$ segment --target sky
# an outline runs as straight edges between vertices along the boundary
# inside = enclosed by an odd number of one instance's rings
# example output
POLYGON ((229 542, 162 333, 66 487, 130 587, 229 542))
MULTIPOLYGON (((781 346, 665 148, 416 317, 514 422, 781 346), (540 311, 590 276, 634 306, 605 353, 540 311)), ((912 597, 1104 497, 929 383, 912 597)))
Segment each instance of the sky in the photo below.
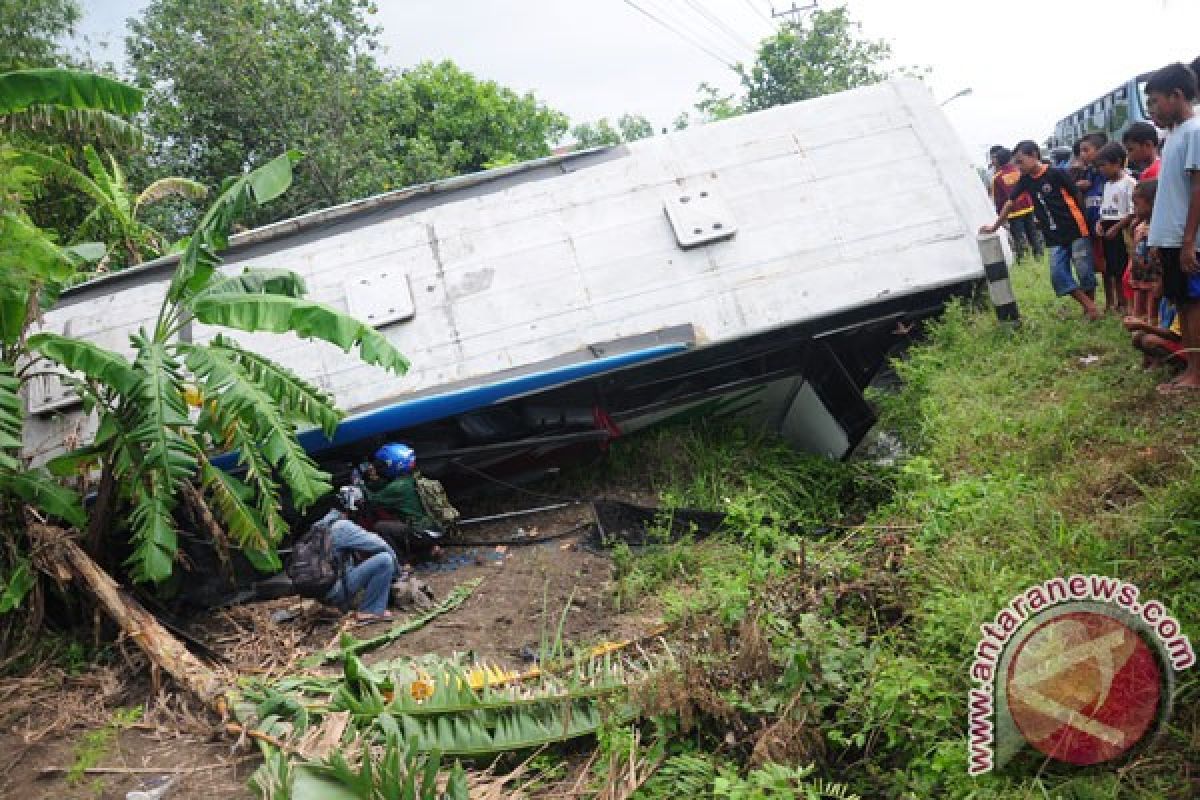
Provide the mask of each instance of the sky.
MULTIPOLYGON (((701 80, 731 91, 738 83, 727 63, 752 60, 751 46, 770 33, 771 3, 780 11, 793 4, 787 0, 376 0, 385 63, 399 68, 425 60, 451 59, 472 72, 522 91, 532 90, 542 101, 569 114, 574 122, 641 112, 661 128, 694 104, 701 80)), ((940 101, 968 88, 972 93, 951 101, 944 109, 974 160, 982 163, 987 146, 1030 138, 1043 141, 1058 119, 1136 75, 1175 60, 1189 62, 1200 53, 1200 0, 1005 0, 1001 3, 965 0, 817 0, 824 9, 845 3, 867 37, 885 39, 892 45, 895 64, 931 67, 927 83, 940 101)), ((146 0, 84 0, 82 29, 99 58, 122 64, 125 20, 147 6, 146 0)))

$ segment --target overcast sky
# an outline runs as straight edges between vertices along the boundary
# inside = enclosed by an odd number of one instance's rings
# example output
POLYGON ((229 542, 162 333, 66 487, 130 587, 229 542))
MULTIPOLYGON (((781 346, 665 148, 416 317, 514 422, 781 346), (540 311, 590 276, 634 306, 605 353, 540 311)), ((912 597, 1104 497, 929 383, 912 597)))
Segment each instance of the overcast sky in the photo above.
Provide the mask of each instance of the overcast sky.
MULTIPOLYGON (((704 81, 732 90, 737 78, 720 62, 750 61, 750 46, 769 33, 770 0, 396 0, 377 0, 386 63, 400 67, 428 59, 451 59, 475 73, 521 90, 530 90, 577 121, 638 111, 662 127, 695 102, 697 84, 704 81), (691 38, 691 43, 637 10, 635 4, 691 38)), ((889 40, 897 63, 932 67, 928 83, 940 100, 968 87, 974 92, 947 105, 946 111, 977 162, 990 143, 1011 144, 1022 138, 1045 139, 1057 119, 1135 75, 1176 59, 1188 62, 1200 54, 1200 0, 944 0, 844 0, 868 36, 889 40)), ((94 41, 107 40, 112 45, 97 55, 122 63, 125 20, 147 6, 146 0, 86 0, 82 31, 94 41)), ((774 0, 777 8, 791 7, 791 0, 774 0)), ((819 0, 825 9, 841 3, 819 0)))

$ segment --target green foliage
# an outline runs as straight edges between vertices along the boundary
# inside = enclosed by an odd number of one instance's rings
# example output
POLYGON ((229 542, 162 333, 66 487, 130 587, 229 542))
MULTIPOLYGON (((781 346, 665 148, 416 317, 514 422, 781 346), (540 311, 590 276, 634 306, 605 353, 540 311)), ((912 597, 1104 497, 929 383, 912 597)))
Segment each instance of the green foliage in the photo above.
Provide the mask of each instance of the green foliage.
POLYGON ((668 757, 644 785, 632 796, 632 800, 676 800, 676 798, 699 798, 711 796, 712 788, 717 775, 717 768, 712 758, 691 752, 687 752, 668 757))
POLYGON ((793 798, 800 800, 860 800, 859 795, 851 793, 847 785, 827 782, 812 777, 814 766, 794 767, 770 763, 752 770, 743 777, 736 770, 727 767, 722 769, 714 781, 712 795, 716 800, 781 800, 793 798))
POLYGON ((157 0, 131 21, 125 49, 136 84, 149 88, 145 122, 150 141, 146 171, 150 176, 181 175, 208 185, 219 185, 221 179, 261 165, 264 155, 296 148, 306 153, 293 193, 269 209, 254 207, 246 219, 254 225, 373 193, 391 171, 384 121, 368 101, 383 81, 374 57, 377 30, 365 20, 370 8, 366 0, 251 0, 239 3, 235 13, 187 0, 157 0))
POLYGON ((293 191, 272 207, 251 209, 248 222, 260 224, 405 186, 545 155, 566 130, 567 117, 541 104, 536 98, 478 78, 449 62, 419 64, 398 73, 383 69, 376 60, 379 30, 369 22, 375 8, 369 0, 245 0, 234 13, 216 12, 212 4, 177 0, 155 0, 131 24, 127 44, 128 61, 139 85, 149 87, 146 123, 150 139, 149 158, 139 169, 148 176, 183 175, 208 185, 261 163, 262 155, 295 148, 305 153, 293 191))
MULTIPOLYGON (((849 695, 840 713, 839 737, 865 732, 871 762, 886 770, 888 791, 926 796, 1028 797, 1033 794, 1068 797, 1175 797, 1180 765, 1197 757, 1184 732, 1197 723, 1194 712, 1180 709, 1152 769, 1131 765, 1120 793, 1111 774, 998 775, 969 780, 965 775, 962 698, 968 689, 967 665, 981 624, 1025 587, 1059 574, 1096 573, 1123 577, 1169 605, 1186 629, 1200 621, 1200 604, 1188 588, 1200 581, 1200 564, 1182 543, 1195 532, 1198 469, 1194 443, 1165 439, 1165 431, 1192 429, 1197 421, 1195 407, 1149 401, 1158 376, 1141 372, 1123 331, 1115 324, 1086 326, 1060 315, 1061 306, 1046 284, 1044 267, 1017 269, 1013 281, 1022 306, 1023 328, 1015 333, 996 325, 990 311, 953 306, 930 331, 929 342, 895 365, 905 382, 899 394, 878 396, 887 427, 900 432, 915 455, 904 466, 895 499, 877 518, 916 524, 906 574, 911 589, 910 620, 901 632, 882 641, 876 665, 849 695), (1131 495, 1117 505, 1104 500, 1116 486, 1130 486, 1131 495), (1085 368, 1079 359, 1089 354, 1099 359, 1085 368)), ((1183 674, 1181 694, 1195 691, 1196 677, 1183 674)))
POLYGON ((120 731, 139 721, 143 712, 141 707, 115 709, 111 722, 104 727, 85 733, 82 739, 76 747, 74 761, 68 771, 66 779, 69 786, 76 786, 84 780, 87 770, 97 766, 111 750, 120 731))
POLYGON ((423 756, 409 750, 403 741, 395 737, 387 737, 379 750, 363 756, 356 768, 341 752, 335 751, 326 759, 296 766, 291 765, 281 753, 273 752, 267 753, 264 768, 256 777, 256 785, 264 796, 282 800, 470 800, 465 771, 457 761, 446 778, 444 791, 439 790, 441 763, 438 753, 423 756))
POLYGON ((655 131, 651 122, 643 115, 626 113, 619 117, 615 126, 605 116, 594 123, 582 123, 573 127, 570 132, 578 147, 582 149, 601 146, 609 146, 634 141, 655 136, 655 131))
POLYGON ((482 80, 448 61, 437 63, 425 62, 387 78, 375 100, 387 127, 386 145, 400 155, 390 186, 418 183, 495 166, 549 155, 551 146, 567 131, 567 117, 539 102, 532 93, 519 94, 492 81, 482 80))
POLYGON ((778 33, 764 41, 760 47, 755 62, 748 68, 738 68, 739 76, 746 93, 743 106, 747 112, 812 98, 878 82, 887 78, 889 73, 881 66, 891 57, 891 48, 885 41, 860 39, 858 33, 862 26, 852 21, 845 6, 827 10, 821 9, 802 19, 783 26, 778 33))
MULTIPOLYGON (((0 138, 0 501, 14 500, 36 508, 48 515, 80 526, 86 519, 76 496, 55 484, 44 470, 23 471, 20 456, 24 410, 18 394, 21 384, 29 376, 27 367, 19 371, 16 366, 30 355, 23 337, 37 315, 53 301, 61 284, 84 259, 97 256, 92 246, 60 247, 52 235, 32 222, 25 207, 40 176, 34 168, 20 162, 7 138, 0 138)), ((0 73, 0 114, 10 115, 48 106, 82 112, 131 113, 140 108, 141 94, 132 87, 93 74, 61 69, 37 69, 0 73)), ((9 571, 5 605, 14 606, 24 597, 27 581, 13 578, 22 574, 20 548, 9 542, 0 567, 9 571)), ((3 512, 13 512, 5 501, 3 512)))
POLYGON ((143 207, 173 196, 202 199, 207 191, 203 185, 181 178, 166 178, 156 181, 135 197, 131 192, 122 169, 110 154, 106 167, 93 145, 85 144, 81 154, 88 171, 77 168, 66 156, 27 150, 19 152, 17 163, 33 170, 57 190, 67 189, 81 193, 94 204, 75 231, 75 238, 94 237, 103 239, 109 244, 100 256, 106 258, 106 267, 110 269, 122 265, 133 265, 162 254, 164 246, 160 235, 139 219, 138 212, 143 207))
POLYGON ((563 741, 594 733, 606 719, 629 719, 634 711, 621 702, 633 680, 644 674, 645 665, 628 665, 609 655, 584 660, 562 676, 545 675, 527 684, 489 683, 492 674, 431 657, 416 661, 406 659, 380 663, 369 668, 351 653, 345 653, 342 679, 314 678, 247 687, 246 698, 255 704, 244 711, 261 721, 284 719, 288 724, 277 729, 284 734, 301 733, 310 725, 309 716, 348 710, 357 729, 363 734, 385 736, 401 732, 411 747, 422 752, 484 756, 563 741))
POLYGON ((143 96, 141 91, 124 83, 92 73, 65 69, 29 69, 0 73, 0 116, 45 106, 82 110, 94 110, 117 114, 134 114, 142 109, 143 96))
POLYGON ((72 34, 81 16, 81 9, 77 0, 3 0, 0 4, 0 72, 24 68, 57 66, 61 59, 60 43, 63 38, 72 34))
MULTIPOLYGON (((722 119, 779 105, 797 102, 883 81, 894 74, 885 66, 891 57, 891 45, 884 40, 871 40, 860 37, 861 25, 852 20, 846 6, 815 10, 809 15, 782 25, 777 32, 760 43, 754 61, 748 67, 740 63, 733 68, 739 78, 743 94, 739 97, 722 93, 709 84, 701 84, 696 108, 710 119, 722 119)), ((905 72, 920 74, 919 69, 905 72)))
POLYGON ((27 559, 19 558, 9 569, 7 575, 0 575, 0 614, 8 613, 19 607, 28 593, 32 590, 35 584, 35 578, 30 564, 27 559))
POLYGON ((274 199, 289 187, 295 154, 287 153, 230 182, 203 217, 180 258, 153 330, 132 334, 133 361, 92 344, 52 334, 30 336, 29 349, 77 375, 75 383, 86 403, 102 414, 97 445, 54 463, 57 470, 86 466, 96 458, 111 472, 130 511, 128 518, 133 551, 127 563, 136 581, 162 582, 172 575, 178 545, 174 510, 183 484, 197 480, 236 544, 259 570, 279 569, 275 547, 288 530, 279 512, 281 483, 295 508, 305 509, 330 490, 327 474, 320 470, 295 439, 298 426, 318 427, 331 434, 340 418, 331 397, 282 366, 248 351, 220 334, 205 344, 181 341, 178 332, 194 320, 254 332, 290 333, 334 343, 348 351, 356 347, 364 359, 400 373, 408 364, 378 332, 337 311, 303 299, 304 283, 297 275, 280 270, 249 271, 233 277, 216 272, 232 224, 248 207, 274 199), (241 480, 216 472, 203 454, 210 450, 237 449, 245 474, 241 480), (202 409, 194 419, 189 410, 189 400, 202 409))

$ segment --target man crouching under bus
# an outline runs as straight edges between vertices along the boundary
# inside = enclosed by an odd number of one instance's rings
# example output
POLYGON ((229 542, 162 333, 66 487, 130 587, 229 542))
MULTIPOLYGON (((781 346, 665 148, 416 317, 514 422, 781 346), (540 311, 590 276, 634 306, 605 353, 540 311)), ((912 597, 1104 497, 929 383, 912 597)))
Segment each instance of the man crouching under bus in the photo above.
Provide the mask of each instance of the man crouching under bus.
POLYGON ((445 531, 425 507, 417 487, 416 452, 406 444, 388 443, 378 449, 361 477, 366 500, 366 510, 371 519, 367 525, 413 556, 420 558, 437 558, 442 552, 437 543, 445 531))
POLYGON ((393 579, 400 571, 401 565, 393 549, 382 537, 363 528, 347 517, 356 510, 361 501, 361 490, 354 487, 344 487, 338 491, 337 498, 340 508, 331 510, 312 527, 327 530, 331 558, 335 580, 323 597, 326 602, 345 608, 357 599, 356 620, 362 622, 389 620, 393 615, 387 610, 393 579))

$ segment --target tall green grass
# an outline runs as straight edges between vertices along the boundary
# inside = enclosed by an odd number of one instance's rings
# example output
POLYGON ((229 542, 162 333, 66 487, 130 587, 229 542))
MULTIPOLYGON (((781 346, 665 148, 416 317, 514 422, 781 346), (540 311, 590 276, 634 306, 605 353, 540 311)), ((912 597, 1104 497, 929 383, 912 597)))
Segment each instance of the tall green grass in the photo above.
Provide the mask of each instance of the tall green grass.
POLYGON ((1200 669, 1181 674, 1172 726, 1152 752, 1121 769, 1065 770, 1042 764, 977 779, 966 776, 965 732, 969 661, 983 623, 1021 589, 1060 574, 1095 572, 1128 579, 1168 606, 1194 640, 1200 640, 1200 397, 1159 397, 1153 389, 1165 374, 1144 372, 1116 318, 1085 324, 1072 303, 1053 297, 1044 263, 1018 267, 1013 278, 1024 321, 1017 332, 998 325, 991 310, 953 306, 896 368, 903 380, 900 391, 875 397, 884 428, 900 434, 911 456, 895 471, 827 462, 791 452, 780 441, 725 426, 674 428, 618 446, 611 464, 614 480, 636 479, 658 492, 667 504, 725 509, 744 536, 698 546, 700 553, 665 555, 643 561, 627 554, 623 569, 626 583, 677 601, 677 608, 714 608, 731 624, 751 605, 770 608, 763 589, 788 568, 787 559, 802 548, 814 578, 851 581, 869 569, 870 552, 886 538, 902 537, 906 555, 900 565, 905 612, 898 624, 878 624, 857 605, 815 608, 800 616, 767 616, 772 656, 782 671, 778 682, 739 702, 766 707, 800 693, 815 711, 827 749, 821 766, 830 778, 846 782, 869 798, 1194 798, 1200 758, 1200 669), (867 524, 851 533, 814 539, 804 533, 820 522, 863 519, 867 524))

